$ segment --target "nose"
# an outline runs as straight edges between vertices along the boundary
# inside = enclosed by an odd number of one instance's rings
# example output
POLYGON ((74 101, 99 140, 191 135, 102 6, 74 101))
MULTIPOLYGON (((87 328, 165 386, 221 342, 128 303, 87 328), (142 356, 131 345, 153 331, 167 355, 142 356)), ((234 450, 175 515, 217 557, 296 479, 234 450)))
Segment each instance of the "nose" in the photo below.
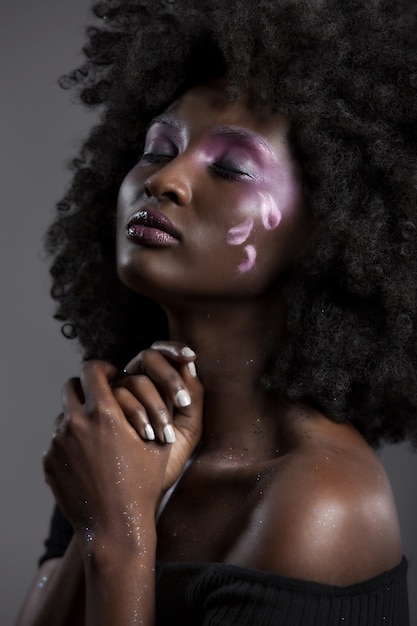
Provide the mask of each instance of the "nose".
POLYGON ((153 174, 145 181, 144 188, 145 194, 149 197, 153 197, 161 201, 167 198, 179 206, 186 206, 191 200, 192 195, 191 186, 191 181, 185 163, 181 164, 172 160, 153 174))

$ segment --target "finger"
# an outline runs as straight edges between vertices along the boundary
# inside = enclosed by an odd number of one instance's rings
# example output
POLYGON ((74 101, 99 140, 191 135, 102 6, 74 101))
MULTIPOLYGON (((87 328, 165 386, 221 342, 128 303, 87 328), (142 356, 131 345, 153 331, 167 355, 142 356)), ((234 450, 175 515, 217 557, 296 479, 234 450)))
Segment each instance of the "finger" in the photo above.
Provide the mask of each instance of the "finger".
MULTIPOLYGON (((172 404, 178 408, 183 408, 191 405, 191 397, 185 381, 178 371, 179 365, 174 366, 169 362, 165 356, 158 351, 151 348, 141 352, 129 365, 129 372, 132 374, 137 373, 144 374, 150 378, 159 390, 163 397, 169 400, 172 404)), ((134 393, 135 377, 131 376, 126 379, 123 383, 134 393)), ((193 364, 193 373, 195 370, 195 365, 193 364)))
POLYGON ((184 407, 176 410, 174 414, 174 427, 176 432, 180 431, 187 439, 191 438, 196 446, 201 437, 202 433, 203 399, 204 393, 203 387, 199 379, 194 377, 189 371, 187 364, 183 364, 180 368, 180 372, 190 392, 191 399, 191 403, 188 407, 184 407))
POLYGON ((150 422, 148 415, 144 406, 140 403, 138 401, 128 389, 124 387, 117 387, 119 388, 114 388, 113 393, 125 416, 128 421, 142 439, 149 441, 154 441, 156 437, 154 429, 150 422))
POLYGON ((49 446, 43 455, 42 462, 44 473, 45 482, 50 485, 50 479, 53 474, 56 462, 56 458, 61 458, 57 451, 60 445, 59 443, 62 437, 65 436, 67 428, 67 420, 63 412, 56 417, 54 424, 54 431, 49 446))
POLYGON ((112 414, 117 415, 119 407, 113 395, 110 385, 110 381, 116 378, 118 374, 118 369, 106 361, 94 360, 83 362, 80 375, 80 381, 82 390, 85 400, 85 407, 90 415, 103 416, 112 414))
POLYGON ((114 396, 127 419, 143 438, 150 440, 155 439, 155 435, 162 443, 173 443, 175 436, 172 425, 172 416, 170 410, 152 381, 146 376, 140 375, 130 377, 124 381, 116 381, 113 391, 114 396), (124 384, 129 382, 129 387, 124 384))
POLYGON ((198 407, 202 408, 202 406, 204 391, 203 386, 199 378, 192 372, 191 373, 188 364, 183 364, 178 367, 178 372, 186 385, 191 397, 191 402, 189 406, 185 407, 181 407, 181 411, 184 415, 191 414, 196 411, 198 407))
POLYGON ((194 361, 196 360, 197 356, 193 349, 187 345, 179 342, 165 341, 156 341, 151 346, 151 348, 156 350, 168 358, 180 363, 185 362, 190 373, 195 379, 197 376, 197 370, 194 361))
POLYGON ((151 345, 151 348, 158 351, 163 354, 167 357, 175 361, 182 362, 186 362, 191 361, 196 359, 196 353, 188 345, 178 342, 168 341, 164 341, 160 340, 155 342, 151 345))
MULTIPOLYGON (((160 340, 153 343, 150 347, 150 349, 156 350, 169 359, 178 363, 191 362, 196 359, 196 353, 188 346, 183 343, 170 341, 164 341, 160 340)), ((135 370, 138 361, 140 361, 140 352, 128 363, 125 370, 129 373, 135 370)))
POLYGON ((70 379, 63 385, 62 392, 62 405, 65 412, 70 412, 78 409, 84 404, 85 400, 81 384, 80 379, 75 377, 70 379))

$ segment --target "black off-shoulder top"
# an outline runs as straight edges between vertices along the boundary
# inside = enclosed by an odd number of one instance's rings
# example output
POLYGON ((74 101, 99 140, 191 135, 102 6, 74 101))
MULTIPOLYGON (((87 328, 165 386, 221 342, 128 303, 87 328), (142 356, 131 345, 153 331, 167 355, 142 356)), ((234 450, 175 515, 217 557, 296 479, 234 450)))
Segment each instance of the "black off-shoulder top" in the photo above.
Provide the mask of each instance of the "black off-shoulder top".
MULTIPOLYGON (((156 626, 386 626, 409 626, 409 617, 407 587, 407 562, 404 558, 398 566, 372 579, 347 587, 339 587, 280 576, 273 574, 222 563, 158 562, 156 570, 156 626)), ((72 535, 72 528, 57 507, 52 517, 50 534, 45 543, 46 550, 39 562, 63 555, 72 535)))

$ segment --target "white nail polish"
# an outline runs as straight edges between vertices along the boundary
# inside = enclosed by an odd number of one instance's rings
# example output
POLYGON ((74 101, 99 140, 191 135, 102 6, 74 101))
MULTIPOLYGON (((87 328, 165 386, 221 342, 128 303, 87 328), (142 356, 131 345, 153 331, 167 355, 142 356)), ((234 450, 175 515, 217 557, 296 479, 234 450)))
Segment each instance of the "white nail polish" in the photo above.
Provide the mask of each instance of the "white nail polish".
POLYGON ((187 391, 182 389, 177 392, 176 396, 176 400, 179 407, 183 408, 189 406, 191 403, 191 399, 187 391))
POLYGON ((197 378, 197 374, 196 367, 194 362, 191 362, 187 364, 187 367, 191 376, 195 378, 197 378))
POLYGON ((172 426, 168 424, 164 427, 163 431, 164 437, 166 443, 174 443, 176 439, 174 430, 172 426))
POLYGON ((151 441, 155 440, 155 434, 153 429, 151 425, 150 424, 146 424, 145 429, 145 435, 147 439, 151 441))
POLYGON ((182 356, 187 358, 190 357, 195 357, 196 355, 194 351, 191 348, 187 347, 186 347, 181 350, 181 352, 182 356))

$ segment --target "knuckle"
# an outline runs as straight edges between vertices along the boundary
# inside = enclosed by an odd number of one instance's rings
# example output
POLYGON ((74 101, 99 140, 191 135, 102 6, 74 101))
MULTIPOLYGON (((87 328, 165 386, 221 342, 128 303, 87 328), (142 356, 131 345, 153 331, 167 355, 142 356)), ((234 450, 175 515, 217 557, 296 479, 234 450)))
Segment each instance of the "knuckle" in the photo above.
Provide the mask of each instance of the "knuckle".
POLYGON ((101 371, 103 368, 103 364, 100 360, 96 359, 92 359, 90 360, 84 361, 81 366, 81 372, 87 372, 85 373, 91 372, 95 373, 93 372, 101 371))
POLYGON ((143 361, 144 360, 152 356, 155 352, 155 350, 151 347, 150 347, 141 351, 138 356, 139 360, 143 361))
POLYGON ((128 387, 120 386, 112 389, 113 395, 115 399, 119 402, 120 402, 127 398, 129 393, 128 387))
POLYGON ((155 412, 156 418, 159 423, 163 425, 165 425, 170 421, 170 417, 166 407, 161 405, 160 406, 155 408, 155 412))
POLYGON ((112 405, 108 400, 98 399, 93 403, 91 404, 90 409, 90 415, 94 418, 98 420, 108 419, 112 415, 114 407, 112 405))
POLYGON ((71 433, 75 433, 79 429, 81 425, 81 421, 79 418, 78 414, 74 413, 69 413, 66 417, 58 427, 57 434, 71 433))
POLYGON ((137 375, 142 372, 146 371, 146 362, 149 361, 149 356, 152 351, 148 349, 143 350, 132 359, 127 366, 128 374, 133 375, 137 375))
POLYGON ((176 391, 184 387, 184 384, 181 378, 177 372, 173 369, 166 374, 165 379, 166 383, 172 387, 174 387, 176 391))
POLYGON ((146 423, 149 421, 147 413, 142 405, 138 405, 132 408, 132 414, 134 418, 142 423, 146 423))
POLYGON ((155 361, 155 357, 159 354, 151 348, 147 348, 139 353, 137 363, 137 369, 143 373, 147 373, 150 364, 155 361))
POLYGON ((137 375, 135 379, 135 383, 140 387, 149 387, 151 382, 150 378, 145 374, 139 374, 141 375, 137 375))
POLYGON ((170 347, 173 343, 166 340, 156 340, 151 344, 150 348, 156 350, 165 349, 163 348, 170 347))

